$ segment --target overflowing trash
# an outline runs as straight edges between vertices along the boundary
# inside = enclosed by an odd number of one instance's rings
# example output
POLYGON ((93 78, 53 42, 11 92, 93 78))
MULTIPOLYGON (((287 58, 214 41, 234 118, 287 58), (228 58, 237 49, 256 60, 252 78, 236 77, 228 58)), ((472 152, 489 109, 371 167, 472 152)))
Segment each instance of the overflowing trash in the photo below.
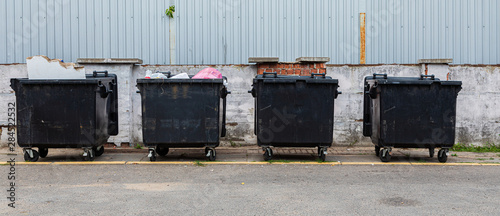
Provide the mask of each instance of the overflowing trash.
POLYGON ((186 73, 182 73, 172 76, 171 77, 171 72, 160 72, 158 71, 154 73, 153 74, 151 70, 147 70, 146 73, 145 78, 148 79, 222 79, 222 74, 218 70, 210 67, 203 69, 200 71, 195 75, 191 77, 186 73))
POLYGON ((222 74, 216 69, 212 68, 208 67, 210 68, 206 68, 197 73, 192 79, 222 79, 222 74))

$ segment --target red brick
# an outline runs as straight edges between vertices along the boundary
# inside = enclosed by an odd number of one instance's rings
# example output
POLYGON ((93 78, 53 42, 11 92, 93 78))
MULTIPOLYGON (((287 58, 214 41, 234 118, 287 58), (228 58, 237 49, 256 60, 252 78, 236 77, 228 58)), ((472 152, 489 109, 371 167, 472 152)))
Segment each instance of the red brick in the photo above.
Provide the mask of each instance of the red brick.
POLYGON ((293 71, 295 70, 291 69, 287 69, 286 72, 287 75, 293 75, 294 74, 293 71))
POLYGON ((327 74, 326 73, 326 68, 324 69, 319 69, 319 73, 327 74))
POLYGON ((258 74, 262 75, 265 70, 263 69, 258 69, 258 74))
POLYGON ((269 65, 265 63, 261 63, 263 64, 256 64, 258 65, 258 69, 262 69, 269 68, 269 65))
POLYGON ((281 74, 281 69, 277 68, 272 68, 272 71, 277 73, 280 74, 281 74))
POLYGON ((318 73, 318 69, 311 69, 310 71, 311 75, 313 73, 318 73))
POLYGON ((269 69, 265 69, 265 72, 273 72, 273 69, 267 68, 269 69))
POLYGON ((302 68, 302 65, 300 64, 293 64, 293 68, 302 68))
POLYGON ((278 63, 277 66, 277 68, 281 68, 280 69, 284 68, 284 64, 280 63, 278 63))
POLYGON ((326 67, 325 63, 317 63, 316 66, 316 68, 320 69, 325 68, 326 68, 326 67))
POLYGON ((296 75, 300 75, 302 71, 302 69, 294 69, 294 70, 293 74, 296 75))
POLYGON ((292 68, 290 64, 284 63, 283 66, 283 68, 288 69, 288 68, 292 68))
POLYGON ((278 64, 276 63, 270 63, 269 66, 269 68, 278 68, 278 64))

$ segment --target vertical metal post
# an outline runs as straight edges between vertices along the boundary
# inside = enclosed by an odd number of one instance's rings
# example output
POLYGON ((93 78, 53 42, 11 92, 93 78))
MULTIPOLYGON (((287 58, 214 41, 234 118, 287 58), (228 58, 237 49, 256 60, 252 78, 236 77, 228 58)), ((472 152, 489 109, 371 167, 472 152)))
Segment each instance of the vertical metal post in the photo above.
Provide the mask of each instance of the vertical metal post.
POLYGON ((365 34, 366 30, 365 32, 366 14, 364 13, 360 13, 360 64, 364 64, 366 63, 365 48, 365 40, 366 42, 365 34))

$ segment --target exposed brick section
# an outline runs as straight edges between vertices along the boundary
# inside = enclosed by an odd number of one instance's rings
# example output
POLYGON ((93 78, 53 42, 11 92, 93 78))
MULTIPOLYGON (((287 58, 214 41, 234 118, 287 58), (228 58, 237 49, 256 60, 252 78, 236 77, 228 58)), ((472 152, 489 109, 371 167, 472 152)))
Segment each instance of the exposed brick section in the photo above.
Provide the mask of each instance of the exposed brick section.
POLYGON ((265 72, 275 72, 280 75, 292 75, 309 76, 313 73, 326 73, 326 67, 325 63, 315 63, 305 61, 307 62, 294 62, 286 63, 282 62, 278 63, 257 63, 257 73, 262 74, 265 72))

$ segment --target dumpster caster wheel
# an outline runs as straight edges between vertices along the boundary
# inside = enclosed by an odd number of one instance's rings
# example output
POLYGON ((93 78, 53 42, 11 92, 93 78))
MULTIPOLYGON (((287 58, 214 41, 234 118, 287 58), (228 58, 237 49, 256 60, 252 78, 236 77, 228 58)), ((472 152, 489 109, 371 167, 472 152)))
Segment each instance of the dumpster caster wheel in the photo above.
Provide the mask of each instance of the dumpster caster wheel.
POLYGON ((324 162, 326 158, 327 150, 328 149, 322 149, 320 150, 319 159, 323 162, 324 162))
POLYGON ((168 148, 157 146, 156 149, 156 153, 157 151, 158 155, 163 156, 167 155, 169 151, 169 148, 168 148))
POLYGON ((93 149, 88 149, 85 156, 85 160, 88 161, 94 161, 95 157, 95 151, 94 153, 93 149))
POLYGON ((434 148, 429 148, 429 154, 430 158, 433 158, 435 150, 434 148))
POLYGON ((207 157, 209 161, 215 161, 216 157, 216 153, 215 149, 211 148, 206 148, 206 157, 207 157))
POLYGON ((380 160, 383 162, 389 162, 391 158, 390 150, 388 149, 382 149, 379 154, 380 154, 380 160))
POLYGON ((379 146, 375 146, 375 153, 378 158, 380 155, 380 147, 379 146))
POLYGON ((154 149, 150 149, 149 152, 148 156, 151 162, 157 161, 156 160, 156 153, 154 149))
POLYGON ((30 149, 26 149, 28 150, 25 150, 24 157, 25 161, 35 162, 39 159, 40 153, 39 155, 38 151, 30 149), (33 157, 31 157, 29 151, 31 151, 33 157))
POLYGON ((438 152, 438 161, 442 163, 445 163, 447 160, 447 156, 448 150, 444 149, 440 149, 438 152))
POLYGON ((48 154, 48 148, 39 148, 39 154, 41 158, 45 158, 48 154))
POLYGON ((94 155, 98 157, 101 156, 104 152, 104 148, 101 144, 101 146, 93 147, 93 152, 96 154, 94 155))
POLYGON ((273 156, 273 152, 271 148, 266 148, 265 151, 264 156, 264 160, 267 161, 271 160, 273 156))

